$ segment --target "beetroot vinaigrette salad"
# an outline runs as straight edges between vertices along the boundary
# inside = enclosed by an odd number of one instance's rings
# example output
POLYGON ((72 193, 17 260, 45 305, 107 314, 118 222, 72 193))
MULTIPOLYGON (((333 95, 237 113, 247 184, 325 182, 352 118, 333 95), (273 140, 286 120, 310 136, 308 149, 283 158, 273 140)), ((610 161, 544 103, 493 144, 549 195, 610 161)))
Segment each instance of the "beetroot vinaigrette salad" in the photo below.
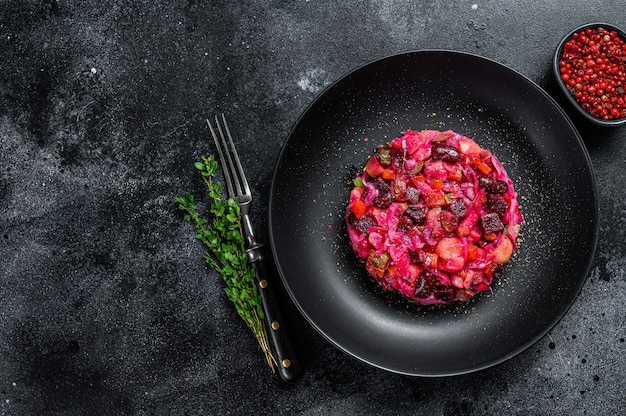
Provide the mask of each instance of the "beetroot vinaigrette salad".
POLYGON ((482 148, 474 140, 449 130, 444 132, 431 130, 417 131, 409 130, 402 135, 377 148, 367 162, 363 172, 355 178, 345 216, 351 245, 358 257, 364 260, 366 270, 386 290, 393 289, 423 305, 449 303, 455 301, 464 301, 487 289, 498 276, 516 248, 522 217, 512 181, 499 161, 490 151, 482 148))

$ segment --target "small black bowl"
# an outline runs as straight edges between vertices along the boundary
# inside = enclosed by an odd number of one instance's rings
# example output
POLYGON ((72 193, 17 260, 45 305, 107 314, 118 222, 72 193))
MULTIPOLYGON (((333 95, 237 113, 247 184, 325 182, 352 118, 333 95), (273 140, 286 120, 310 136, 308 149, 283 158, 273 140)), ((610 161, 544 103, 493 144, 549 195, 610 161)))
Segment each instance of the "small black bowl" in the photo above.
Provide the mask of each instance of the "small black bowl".
POLYGON ((589 28, 597 28, 602 27, 610 31, 616 31, 622 39, 626 41, 626 33, 619 28, 611 24, 597 22, 599 23, 592 23, 581 26, 573 30, 564 37, 559 44, 555 52, 553 59, 553 73, 557 83, 562 91, 569 101, 578 111, 586 119, 597 125, 609 127, 614 126, 618 126, 626 124, 626 116, 618 119, 605 120, 594 116, 581 107, 581 106, 574 98, 561 78, 559 66, 559 61, 563 51, 564 45, 568 40, 572 38, 574 34, 589 28))

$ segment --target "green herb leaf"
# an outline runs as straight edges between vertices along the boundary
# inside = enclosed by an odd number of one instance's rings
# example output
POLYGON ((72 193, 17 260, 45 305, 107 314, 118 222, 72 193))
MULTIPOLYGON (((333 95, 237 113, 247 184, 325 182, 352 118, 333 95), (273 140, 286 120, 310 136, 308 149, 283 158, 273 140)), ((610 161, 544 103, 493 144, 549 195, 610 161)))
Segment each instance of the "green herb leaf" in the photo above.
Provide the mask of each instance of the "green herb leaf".
POLYGON ((271 369, 275 372, 276 361, 270 349, 266 330, 263 322, 264 316, 260 295, 255 283, 255 271, 248 262, 248 256, 245 250, 242 231, 240 207, 236 201, 231 198, 225 199, 221 196, 222 185, 214 179, 218 164, 213 156, 206 157, 202 156, 200 161, 194 163, 194 167, 199 170, 204 182, 208 189, 211 200, 209 211, 212 217, 211 221, 202 217, 197 210, 193 195, 188 193, 183 197, 175 197, 179 209, 184 212, 184 220, 190 222, 195 226, 196 236, 208 249, 204 256, 206 263, 221 274, 226 287, 224 289, 227 296, 234 305, 238 313, 251 330, 265 355, 266 360, 271 369))

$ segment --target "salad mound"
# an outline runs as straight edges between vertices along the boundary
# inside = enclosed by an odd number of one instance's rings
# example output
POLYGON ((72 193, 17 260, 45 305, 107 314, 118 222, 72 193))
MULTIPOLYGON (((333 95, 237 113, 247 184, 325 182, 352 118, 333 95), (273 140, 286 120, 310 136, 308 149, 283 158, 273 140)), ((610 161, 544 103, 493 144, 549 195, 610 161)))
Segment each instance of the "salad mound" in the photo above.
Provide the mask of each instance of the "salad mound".
POLYGON ((499 161, 490 151, 482 148, 473 140, 450 130, 442 132, 433 130, 409 131, 379 147, 368 160, 363 171, 355 178, 345 216, 350 243, 358 257, 364 260, 366 270, 385 290, 394 290, 424 305, 464 301, 487 289, 498 276, 516 248, 522 217, 512 181, 499 161))

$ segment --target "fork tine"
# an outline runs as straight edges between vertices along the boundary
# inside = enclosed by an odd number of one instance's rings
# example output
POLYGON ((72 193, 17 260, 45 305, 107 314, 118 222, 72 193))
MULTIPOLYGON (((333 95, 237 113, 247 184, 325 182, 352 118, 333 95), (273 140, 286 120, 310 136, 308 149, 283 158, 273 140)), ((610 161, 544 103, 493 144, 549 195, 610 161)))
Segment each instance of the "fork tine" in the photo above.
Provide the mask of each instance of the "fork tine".
MULTIPOLYGON (((224 145, 220 141, 213 127, 208 119, 206 121, 208 125, 215 143, 218 153, 221 165, 223 170, 229 196, 229 197, 233 198, 235 197, 235 193, 232 182, 230 170, 232 165, 230 163, 227 165, 225 160, 224 153, 222 149, 224 145)), ((217 127, 223 140, 223 135, 219 126, 219 121, 216 116, 217 127)))
MULTIPOLYGON (((237 173, 243 187, 243 192, 247 195, 251 195, 250 191, 247 179, 246 179, 243 167, 242 166, 233 140, 227 123, 225 117, 224 113, 222 113, 222 118, 224 127, 226 131, 230 144, 232 151, 232 155, 236 165, 237 169, 237 173)), ((237 181, 238 192, 241 193, 241 188, 239 188, 239 181, 237 181)), ((229 161, 230 159, 230 151, 229 154, 229 161)), ((219 129, 219 123, 218 126, 219 129)))

